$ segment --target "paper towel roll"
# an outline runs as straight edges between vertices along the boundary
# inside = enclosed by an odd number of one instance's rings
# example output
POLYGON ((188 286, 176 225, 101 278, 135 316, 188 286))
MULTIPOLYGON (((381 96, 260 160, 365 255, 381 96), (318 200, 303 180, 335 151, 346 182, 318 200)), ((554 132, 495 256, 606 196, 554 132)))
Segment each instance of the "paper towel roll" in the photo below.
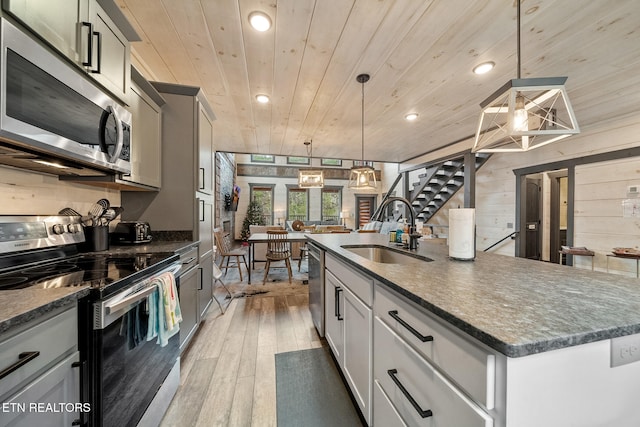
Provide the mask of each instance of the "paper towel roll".
POLYGON ((475 257, 475 208, 464 208, 460 209, 449 209, 449 257, 462 260, 473 260, 475 257))

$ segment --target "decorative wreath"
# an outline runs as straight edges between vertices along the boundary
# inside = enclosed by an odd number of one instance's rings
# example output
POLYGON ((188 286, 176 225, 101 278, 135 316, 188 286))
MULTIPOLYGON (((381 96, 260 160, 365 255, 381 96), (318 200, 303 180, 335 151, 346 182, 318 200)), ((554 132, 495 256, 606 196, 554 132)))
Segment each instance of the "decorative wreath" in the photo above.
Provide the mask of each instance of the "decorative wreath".
POLYGON ((304 224, 303 222, 299 220, 295 220, 292 224, 292 229, 295 231, 301 231, 304 224))

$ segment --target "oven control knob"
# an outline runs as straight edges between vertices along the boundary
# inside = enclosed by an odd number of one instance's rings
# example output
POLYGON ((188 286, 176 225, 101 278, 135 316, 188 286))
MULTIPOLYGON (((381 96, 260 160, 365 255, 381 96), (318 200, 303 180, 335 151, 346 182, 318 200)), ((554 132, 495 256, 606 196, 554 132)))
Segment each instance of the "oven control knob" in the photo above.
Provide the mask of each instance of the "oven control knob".
POLYGON ((53 224, 52 230, 54 234, 59 235, 64 234, 66 230, 65 229, 64 225, 60 224, 55 224, 54 226, 53 224))
POLYGON ((81 231, 81 227, 80 224, 68 224, 67 228, 68 232, 73 233, 77 233, 81 231))

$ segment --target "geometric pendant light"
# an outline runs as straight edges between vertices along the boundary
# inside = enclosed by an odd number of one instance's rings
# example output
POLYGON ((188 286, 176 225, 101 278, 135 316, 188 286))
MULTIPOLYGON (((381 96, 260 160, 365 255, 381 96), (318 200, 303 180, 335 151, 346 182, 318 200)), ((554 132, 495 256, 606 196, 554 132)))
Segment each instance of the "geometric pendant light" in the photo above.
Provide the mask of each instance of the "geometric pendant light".
POLYGON ((373 190, 377 189, 377 184, 373 162, 364 160, 364 85, 371 77, 367 74, 359 74, 356 79, 358 82, 362 84, 362 124, 361 131, 362 137, 361 141, 362 147, 362 161, 353 161, 353 165, 350 172, 348 187, 359 190, 373 190))
MULTIPOLYGON (((324 188, 324 174, 322 169, 299 169, 298 184, 298 188, 324 188)), ((307 153, 309 157, 311 164, 313 159, 312 154, 312 141, 305 141, 304 144, 307 148, 307 153)))
POLYGON ((517 78, 510 81, 480 104, 482 110, 477 129, 472 152, 522 152, 538 148, 580 132, 573 109, 564 86, 568 77, 536 78, 521 79, 520 43, 520 1, 517 0, 517 78))

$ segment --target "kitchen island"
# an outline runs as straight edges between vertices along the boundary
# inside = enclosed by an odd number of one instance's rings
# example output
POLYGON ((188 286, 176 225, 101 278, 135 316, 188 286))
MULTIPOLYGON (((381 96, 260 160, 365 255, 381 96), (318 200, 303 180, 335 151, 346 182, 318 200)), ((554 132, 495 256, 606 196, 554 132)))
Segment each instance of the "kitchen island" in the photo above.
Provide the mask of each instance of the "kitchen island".
MULTIPOLYGON (((389 419, 385 414, 394 413, 408 423, 416 407, 406 403, 406 394, 396 386, 401 373, 386 387, 387 376, 377 365, 389 359, 401 360, 399 356, 388 357, 386 349, 377 347, 383 342, 389 348, 401 344, 411 359, 424 364, 431 377, 438 376, 469 411, 468 425, 501 426, 565 426, 636 425, 640 412, 632 397, 640 394, 640 363, 634 363, 640 341, 640 283, 635 279, 499 255, 479 253, 474 261, 449 260, 447 246, 422 243, 415 253, 433 260, 405 264, 374 262, 342 246, 389 246, 386 236, 371 234, 352 235, 311 235, 310 239, 335 260, 336 270, 354 273, 370 281, 373 292, 370 305, 372 338, 370 342, 372 379, 369 390, 374 423, 389 419), (435 332, 424 342, 415 339, 403 322, 419 332, 432 326, 435 332), (444 339, 453 342, 448 351, 438 346, 444 339), (446 362, 460 354, 466 355, 460 363, 446 362), (462 365, 483 372, 462 372, 462 365), (389 309, 395 303, 399 308, 389 309)), ((423 410, 429 403, 436 406, 424 381, 404 387, 423 410)), ((336 289, 355 296, 367 306, 367 298, 350 289, 351 278, 340 281, 339 273, 326 269, 335 276, 336 289)), ((348 299, 346 295, 344 304, 335 303, 342 316, 347 317, 348 299)), ((326 307, 327 330, 334 307, 326 307)), ((434 418, 444 412, 432 410, 434 418)), ((462 412, 455 406, 446 410, 462 412)))

